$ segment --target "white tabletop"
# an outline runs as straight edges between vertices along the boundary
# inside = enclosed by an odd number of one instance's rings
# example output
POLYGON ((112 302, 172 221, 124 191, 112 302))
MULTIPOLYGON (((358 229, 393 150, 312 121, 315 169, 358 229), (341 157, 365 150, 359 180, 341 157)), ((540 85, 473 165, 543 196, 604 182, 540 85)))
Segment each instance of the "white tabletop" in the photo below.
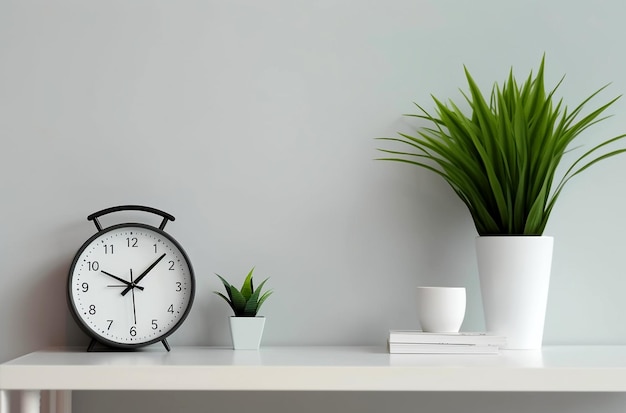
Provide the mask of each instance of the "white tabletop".
POLYGON ((554 346, 535 351, 504 350, 498 355, 433 355, 389 354, 385 347, 266 347, 256 351, 211 347, 175 347, 168 353, 159 345, 133 352, 87 352, 83 349, 60 348, 34 352, 0 365, 0 389, 9 390, 53 389, 58 390, 189 390, 330 391, 609 391, 626 392, 626 346, 554 346))

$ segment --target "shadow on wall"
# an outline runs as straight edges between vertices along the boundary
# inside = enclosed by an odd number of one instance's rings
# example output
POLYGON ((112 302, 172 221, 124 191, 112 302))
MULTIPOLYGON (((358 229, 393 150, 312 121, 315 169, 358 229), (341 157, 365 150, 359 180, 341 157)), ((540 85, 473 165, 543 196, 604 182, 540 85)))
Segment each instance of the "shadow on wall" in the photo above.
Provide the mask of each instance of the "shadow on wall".
POLYGON ((33 343, 37 347, 20 349, 22 353, 37 350, 41 347, 41 343, 46 343, 47 346, 56 346, 79 343, 83 334, 72 319, 67 306, 66 289, 68 271, 72 258, 68 256, 63 262, 57 263, 54 267, 42 269, 38 277, 26 277, 31 280, 37 281, 29 287, 33 290, 22 295, 30 299, 18 301, 20 308, 16 308, 14 315, 23 314, 20 322, 24 327, 13 330, 21 332, 24 336, 19 342, 24 343, 33 343))

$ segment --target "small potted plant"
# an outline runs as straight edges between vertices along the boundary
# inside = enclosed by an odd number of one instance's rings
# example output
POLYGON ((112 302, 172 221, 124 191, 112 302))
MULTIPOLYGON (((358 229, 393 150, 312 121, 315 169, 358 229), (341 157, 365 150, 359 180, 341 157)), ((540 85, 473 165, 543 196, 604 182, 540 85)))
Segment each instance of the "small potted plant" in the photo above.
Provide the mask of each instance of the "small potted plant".
POLYGON ((216 274, 220 279, 224 285, 227 295, 217 291, 213 292, 220 296, 229 304, 235 314, 230 319, 230 326, 234 349, 257 349, 259 348, 265 322, 265 317, 257 316, 260 307, 273 292, 271 289, 261 294, 264 285, 268 279, 263 280, 255 289, 253 279, 253 274, 254 268, 252 268, 246 277, 240 290, 227 281, 220 275, 216 274))

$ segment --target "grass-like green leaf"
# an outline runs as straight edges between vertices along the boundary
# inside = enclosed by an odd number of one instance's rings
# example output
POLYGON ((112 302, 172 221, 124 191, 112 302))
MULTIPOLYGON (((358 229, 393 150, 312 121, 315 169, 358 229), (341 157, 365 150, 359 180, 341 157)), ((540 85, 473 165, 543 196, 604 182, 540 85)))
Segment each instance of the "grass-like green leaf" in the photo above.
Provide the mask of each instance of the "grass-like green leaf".
POLYGON ((259 299, 257 307, 257 312, 259 311, 262 305, 269 296, 272 295, 273 291, 271 290, 267 291, 259 298, 259 299))
POLYGON ((588 150, 564 168, 565 174, 556 176, 564 154, 580 148, 582 144, 571 147, 579 135, 590 127, 606 119, 605 111, 622 96, 614 98, 585 114, 584 108, 609 85, 604 86, 586 98, 570 112, 562 100, 556 100, 554 96, 564 77, 551 90, 546 91, 544 79, 545 55, 535 76, 531 72, 522 84, 517 83, 512 68, 502 85, 495 83, 489 95, 484 95, 465 66, 464 70, 469 89, 468 93, 461 92, 469 107, 467 116, 453 101, 444 102, 432 96, 436 112, 432 115, 416 103, 419 113, 406 115, 431 122, 431 126, 418 129, 415 135, 400 133, 398 137, 380 139, 409 146, 411 150, 378 149, 389 156, 378 159, 417 165, 439 175, 448 183, 468 208, 479 235, 542 235, 555 203, 565 185, 575 176, 601 161, 625 152, 624 148, 603 151, 605 147, 626 137, 621 135, 605 140, 588 150))
POLYGON ((250 299, 254 289, 253 284, 252 278, 253 276, 254 267, 253 267, 248 274, 245 279, 241 288, 241 292, 243 296, 244 296, 246 300, 250 299))
POLYGON ((246 306, 248 301, 238 289, 232 285, 230 287, 230 294, 232 298, 232 306, 235 310, 235 315, 237 316, 242 315, 245 311, 246 306))
POLYGON ((216 294, 224 299, 229 305, 235 314, 237 313, 237 310, 230 299, 223 294, 217 291, 212 291, 216 294))
POLYGON ((215 274, 219 277, 223 284, 227 292, 229 298, 232 302, 231 290, 230 289, 231 285, 221 276, 219 274, 215 274))
POLYGON ((257 313, 259 306, 260 297, 260 293, 264 285, 268 279, 265 279, 258 287, 253 293, 249 300, 247 302, 244 310, 244 314, 248 316, 253 316, 257 313))

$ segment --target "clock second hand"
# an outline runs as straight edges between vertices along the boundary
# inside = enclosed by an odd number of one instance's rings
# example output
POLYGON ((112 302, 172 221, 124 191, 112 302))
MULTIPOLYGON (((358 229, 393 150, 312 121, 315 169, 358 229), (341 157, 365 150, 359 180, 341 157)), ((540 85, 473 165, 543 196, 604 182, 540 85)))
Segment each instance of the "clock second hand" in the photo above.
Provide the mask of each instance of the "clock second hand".
MULTIPOLYGON (((133 287, 131 291, 133 307, 134 322, 135 326, 137 324, 136 313, 135 298, 134 289, 133 287)), ((131 285, 134 285, 132 271, 132 269, 130 269, 130 275, 131 285)))

